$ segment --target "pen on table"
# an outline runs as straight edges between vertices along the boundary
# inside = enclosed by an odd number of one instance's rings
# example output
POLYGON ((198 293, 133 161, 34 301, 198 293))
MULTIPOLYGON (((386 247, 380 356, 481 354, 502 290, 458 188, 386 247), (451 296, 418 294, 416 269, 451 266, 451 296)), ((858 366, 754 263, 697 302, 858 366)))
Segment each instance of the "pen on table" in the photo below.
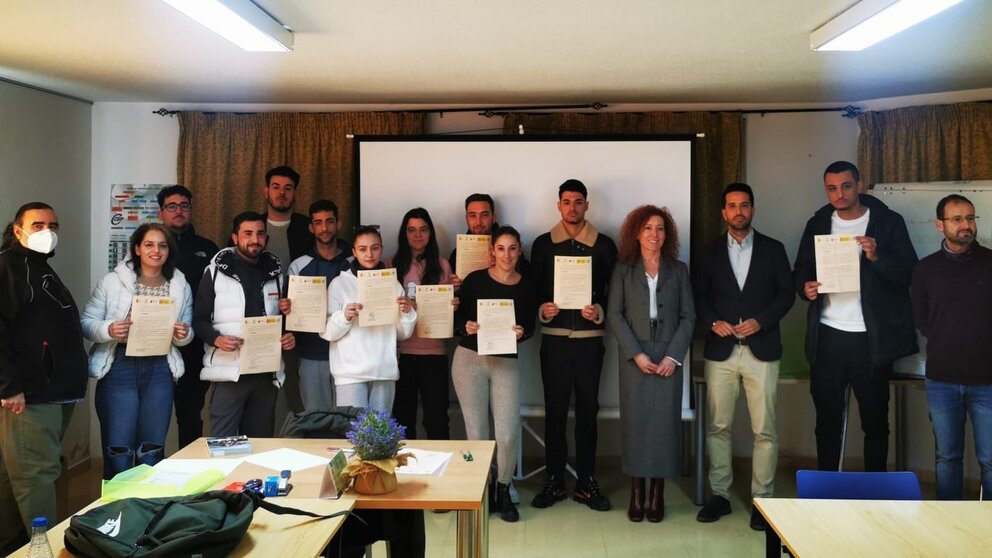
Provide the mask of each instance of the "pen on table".
POLYGON ((471 451, 467 450, 462 450, 461 452, 464 460, 467 461, 473 461, 474 459, 472 454, 471 451))

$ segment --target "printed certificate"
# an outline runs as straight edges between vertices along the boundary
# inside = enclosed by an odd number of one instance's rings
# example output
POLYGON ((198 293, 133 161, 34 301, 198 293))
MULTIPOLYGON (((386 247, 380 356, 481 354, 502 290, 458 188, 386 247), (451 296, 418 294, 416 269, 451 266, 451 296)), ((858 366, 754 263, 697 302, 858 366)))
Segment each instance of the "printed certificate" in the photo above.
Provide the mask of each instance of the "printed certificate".
POLYGON ((358 327, 366 327, 396 324, 399 318, 399 306, 396 301, 398 296, 397 291, 398 282, 396 268, 378 270, 359 270, 357 278, 358 282, 358 301, 362 306, 358 316, 358 327))
POLYGON ((129 330, 125 354, 132 357, 155 356, 167 355, 171 348, 176 318, 176 306, 173 298, 165 297, 133 296, 131 310, 131 325, 129 330))
POLYGON ((815 235, 814 240, 816 267, 816 280, 821 283, 818 293, 831 293, 856 292, 860 290, 860 262, 861 248, 854 236, 842 235, 815 235))
POLYGON ((490 235, 480 235, 458 234, 456 238, 456 248, 457 252, 455 273, 462 281, 472 272, 481 269, 487 269, 490 265, 490 235))
POLYGON ((478 339, 478 355, 517 354, 517 349, 516 335, 513 329, 515 324, 514 301, 510 299, 479 299, 477 303, 477 319, 479 324, 478 339))
POLYGON ((243 318, 242 334, 243 343, 240 349, 239 360, 240 374, 270 373, 278 371, 281 363, 281 356, 282 316, 264 316, 243 318))
POLYGON ((288 292, 287 296, 292 302, 291 311, 286 317, 286 330, 291 331, 323 333, 326 326, 327 316, 327 281, 325 277, 294 276, 290 275, 288 279, 288 292))
POLYGON ((554 256, 554 286, 553 299, 560 309, 580 310, 591 303, 592 297, 592 257, 582 257, 554 256))
POLYGON ((415 335, 420 338, 441 339, 453 337, 454 313, 452 304, 454 289, 451 285, 416 285, 417 319, 415 330, 415 335))

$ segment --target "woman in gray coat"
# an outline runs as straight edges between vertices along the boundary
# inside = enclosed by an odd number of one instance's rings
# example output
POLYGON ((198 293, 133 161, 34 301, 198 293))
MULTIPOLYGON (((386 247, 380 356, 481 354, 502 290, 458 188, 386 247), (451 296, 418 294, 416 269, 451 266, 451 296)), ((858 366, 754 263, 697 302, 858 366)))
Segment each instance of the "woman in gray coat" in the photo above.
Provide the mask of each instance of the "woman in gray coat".
POLYGON ((689 348, 695 316, 692 292, 686 265, 678 260, 678 230, 667 209, 647 205, 636 208, 628 215, 622 227, 618 261, 610 282, 607 325, 618 344, 619 364, 622 465, 624 473, 632 477, 628 518, 638 523, 646 516, 649 522, 660 522, 664 515, 664 478, 679 474, 681 439, 681 400, 683 380, 683 363, 689 348), (645 511, 645 478, 650 478, 649 494, 645 511))

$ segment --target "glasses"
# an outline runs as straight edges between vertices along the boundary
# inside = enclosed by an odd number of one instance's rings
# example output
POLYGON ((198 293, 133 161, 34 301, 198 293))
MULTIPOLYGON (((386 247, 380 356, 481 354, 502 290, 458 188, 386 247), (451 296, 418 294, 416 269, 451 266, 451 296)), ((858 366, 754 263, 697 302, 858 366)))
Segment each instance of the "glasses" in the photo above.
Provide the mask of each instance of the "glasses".
POLYGON ((179 211, 186 212, 190 212, 192 207, 191 203, 183 202, 185 203, 169 203, 163 206, 162 209, 167 212, 171 213, 175 213, 179 211))
POLYGON ((941 218, 942 221, 950 221, 956 225, 960 225, 964 223, 975 224, 979 217, 977 216, 956 216, 948 218, 941 218))

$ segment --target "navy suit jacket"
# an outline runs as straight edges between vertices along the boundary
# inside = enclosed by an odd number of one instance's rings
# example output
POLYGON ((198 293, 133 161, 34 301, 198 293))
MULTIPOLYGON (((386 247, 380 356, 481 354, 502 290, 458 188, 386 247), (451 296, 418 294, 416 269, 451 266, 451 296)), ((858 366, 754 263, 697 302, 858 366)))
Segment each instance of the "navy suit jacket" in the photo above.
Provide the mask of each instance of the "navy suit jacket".
POLYGON ((704 352, 705 359, 720 361, 728 359, 738 340, 735 336, 720 337, 712 331, 711 323, 723 319, 733 325, 751 318, 756 319, 762 327, 758 332, 740 342, 748 345, 754 357, 765 362, 778 360, 783 356, 779 323, 792 306, 795 299, 789 262, 782 243, 755 230, 750 266, 743 289, 739 287, 729 260, 726 233, 705 247, 693 281, 698 321, 708 329, 704 352))

